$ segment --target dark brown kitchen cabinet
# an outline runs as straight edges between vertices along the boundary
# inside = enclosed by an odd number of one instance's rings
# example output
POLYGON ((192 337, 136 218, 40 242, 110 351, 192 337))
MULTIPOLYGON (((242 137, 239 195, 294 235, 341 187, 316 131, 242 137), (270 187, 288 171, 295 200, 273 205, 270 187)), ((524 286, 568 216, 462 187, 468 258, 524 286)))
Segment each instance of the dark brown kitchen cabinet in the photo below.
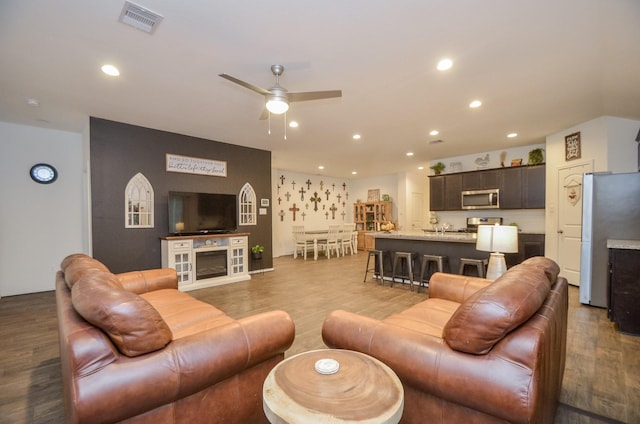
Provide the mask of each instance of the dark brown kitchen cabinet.
POLYGON ((610 320, 616 323, 620 332, 636 335, 640 335, 640 309, 637 304, 640 304, 640 250, 626 249, 609 249, 609 260, 610 272, 608 286, 608 310, 610 320))
POLYGON ((534 166, 528 166, 523 168, 523 203, 522 207, 525 209, 545 209, 546 175, 546 169, 545 165, 536 165, 534 166))
POLYGON ((462 191, 473 190, 495 189, 499 187, 499 174, 500 170, 496 169, 491 170, 484 170, 462 173, 462 191))
POLYGON ((462 178, 461 174, 449 174, 429 177, 430 185, 430 211, 442 211, 461 210, 461 190, 462 178))
POLYGON ((545 252, 545 234, 523 233, 518 233, 518 253, 513 253, 505 254, 505 259, 508 268, 509 267, 516 265, 531 257, 538 256, 544 256, 545 252))
POLYGON ((501 171, 500 191, 500 209, 540 209, 545 208, 545 182, 546 168, 543 163, 542 165, 503 168, 501 171))

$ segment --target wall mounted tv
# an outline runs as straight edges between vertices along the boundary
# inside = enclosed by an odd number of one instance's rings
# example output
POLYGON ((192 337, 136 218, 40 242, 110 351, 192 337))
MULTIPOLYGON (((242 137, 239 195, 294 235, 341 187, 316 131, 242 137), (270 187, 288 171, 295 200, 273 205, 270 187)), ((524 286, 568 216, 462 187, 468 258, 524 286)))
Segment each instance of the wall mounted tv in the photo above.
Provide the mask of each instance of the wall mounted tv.
POLYGON ((232 194, 220 194, 170 191, 168 197, 168 211, 169 233, 176 235, 184 235, 234 232, 237 228, 237 196, 232 194))

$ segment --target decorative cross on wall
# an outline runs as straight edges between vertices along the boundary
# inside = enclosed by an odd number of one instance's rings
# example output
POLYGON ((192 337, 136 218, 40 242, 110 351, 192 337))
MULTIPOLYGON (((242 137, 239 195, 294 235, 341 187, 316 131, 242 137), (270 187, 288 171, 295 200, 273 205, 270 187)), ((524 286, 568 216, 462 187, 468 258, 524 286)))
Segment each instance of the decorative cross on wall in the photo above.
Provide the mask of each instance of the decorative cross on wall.
POLYGON ((300 210, 300 209, 296 207, 296 203, 293 203, 293 206, 288 210, 292 211, 293 215, 293 221, 296 221, 296 212, 300 210))
POLYGON ((341 213, 341 214, 343 221, 345 220, 346 212, 343 210, 341 213))
POLYGON ((326 198, 327 196, 327 201, 329 200, 329 196, 331 192, 327 189, 325 192, 326 198))
POLYGON ((307 189, 309 190, 312 183, 309 178, 305 183, 306 184, 308 188, 307 189))
POLYGON ((308 204, 310 203, 306 203, 305 205, 305 209, 308 210, 310 205, 308 204))
POLYGON ((332 190, 335 191, 335 184, 332 184, 332 190))
POLYGON ((342 196, 339 194, 336 196, 339 202, 340 202, 342 196))
POLYGON ((347 192, 345 193, 346 199, 347 201, 349 197, 349 193, 347 192))
POLYGON ((347 190, 346 189, 346 184, 344 181, 342 185, 343 187, 343 191, 347 190))
POLYGON ((291 194, 288 192, 286 193, 285 194, 286 199, 287 197, 287 202, 289 202, 291 194))
POLYGON ((301 214, 303 221, 305 220, 306 214, 307 213, 303 212, 301 214))
POLYGON ((278 183, 277 188, 277 194, 280 194, 280 189, 281 187, 278 183))
POLYGON ((310 199, 308 199, 312 202, 314 202, 314 211, 317 211, 318 209, 318 203, 321 202, 321 198, 319 197, 317 192, 314 192, 313 197, 310 199))
POLYGON ((296 185, 295 181, 293 181, 291 182, 294 192, 295 190, 295 185, 296 185))
POLYGON ((277 197, 279 198, 277 199, 279 206, 281 203, 281 199, 282 201, 281 197, 277 197))
POLYGON ((301 201, 304 201, 304 195, 306 192, 304 189, 304 187, 301 187, 300 191, 299 189, 299 193, 301 194, 301 201))
POLYGON ((319 184, 320 186, 321 191, 322 191, 324 186, 324 182, 321 180, 319 184))
POLYGON ((280 216, 281 221, 285 220, 284 219, 285 214, 284 210, 279 210, 281 211, 277 214, 280 216))
POLYGON ((282 176, 279 178, 281 182, 281 185, 285 184, 284 183, 285 177, 284 175, 280 175, 282 176))
POLYGON ((329 214, 329 212, 325 212, 325 216, 326 220, 328 220, 329 214))
POLYGON ((338 209, 335 205, 335 203, 333 203, 329 209, 331 211, 332 219, 335 220, 335 213, 338 209))

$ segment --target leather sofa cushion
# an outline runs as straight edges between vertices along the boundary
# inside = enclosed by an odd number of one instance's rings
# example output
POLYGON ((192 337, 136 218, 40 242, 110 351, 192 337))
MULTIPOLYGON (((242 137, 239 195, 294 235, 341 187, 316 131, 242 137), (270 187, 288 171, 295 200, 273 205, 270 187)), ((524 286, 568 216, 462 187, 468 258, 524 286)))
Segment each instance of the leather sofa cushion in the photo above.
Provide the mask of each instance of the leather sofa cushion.
POLYGON ((172 340, 172 335, 171 331, 158 312, 146 300, 134 293, 124 290, 116 276, 107 272, 94 272, 81 278, 72 287, 72 302, 75 310, 86 320, 106 333, 118 348, 120 352, 129 357, 133 357, 157 350, 162 348, 172 340))
POLYGON ((64 273, 66 285, 71 289, 76 282, 80 280, 83 276, 96 271, 105 272, 109 272, 109 269, 99 261, 89 256, 82 254, 74 254, 66 257, 61 263, 61 269, 64 273))
POLYGON ((560 269, 559 265, 551 259, 541 256, 535 256, 527 259, 520 264, 526 266, 533 266, 541 268, 545 273, 550 283, 552 284, 556 281, 558 274, 559 276, 560 269))
POLYGON ((521 265, 512 268, 493 283, 475 293, 462 303, 445 326, 443 333, 444 338, 452 349, 473 354, 487 354, 493 346, 507 334, 529 319, 541 306, 550 291, 551 284, 542 266, 521 265))

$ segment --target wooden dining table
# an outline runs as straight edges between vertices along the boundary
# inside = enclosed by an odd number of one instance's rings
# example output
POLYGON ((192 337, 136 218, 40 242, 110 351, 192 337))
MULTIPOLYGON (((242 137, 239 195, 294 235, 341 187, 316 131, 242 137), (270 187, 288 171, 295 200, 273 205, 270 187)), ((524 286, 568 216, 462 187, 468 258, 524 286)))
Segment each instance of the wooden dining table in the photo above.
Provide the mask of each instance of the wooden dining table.
POLYGON ((329 231, 328 229, 318 229, 316 230, 305 230, 305 236, 307 241, 313 241, 314 249, 314 260, 318 260, 318 241, 321 241, 327 239, 329 231))

